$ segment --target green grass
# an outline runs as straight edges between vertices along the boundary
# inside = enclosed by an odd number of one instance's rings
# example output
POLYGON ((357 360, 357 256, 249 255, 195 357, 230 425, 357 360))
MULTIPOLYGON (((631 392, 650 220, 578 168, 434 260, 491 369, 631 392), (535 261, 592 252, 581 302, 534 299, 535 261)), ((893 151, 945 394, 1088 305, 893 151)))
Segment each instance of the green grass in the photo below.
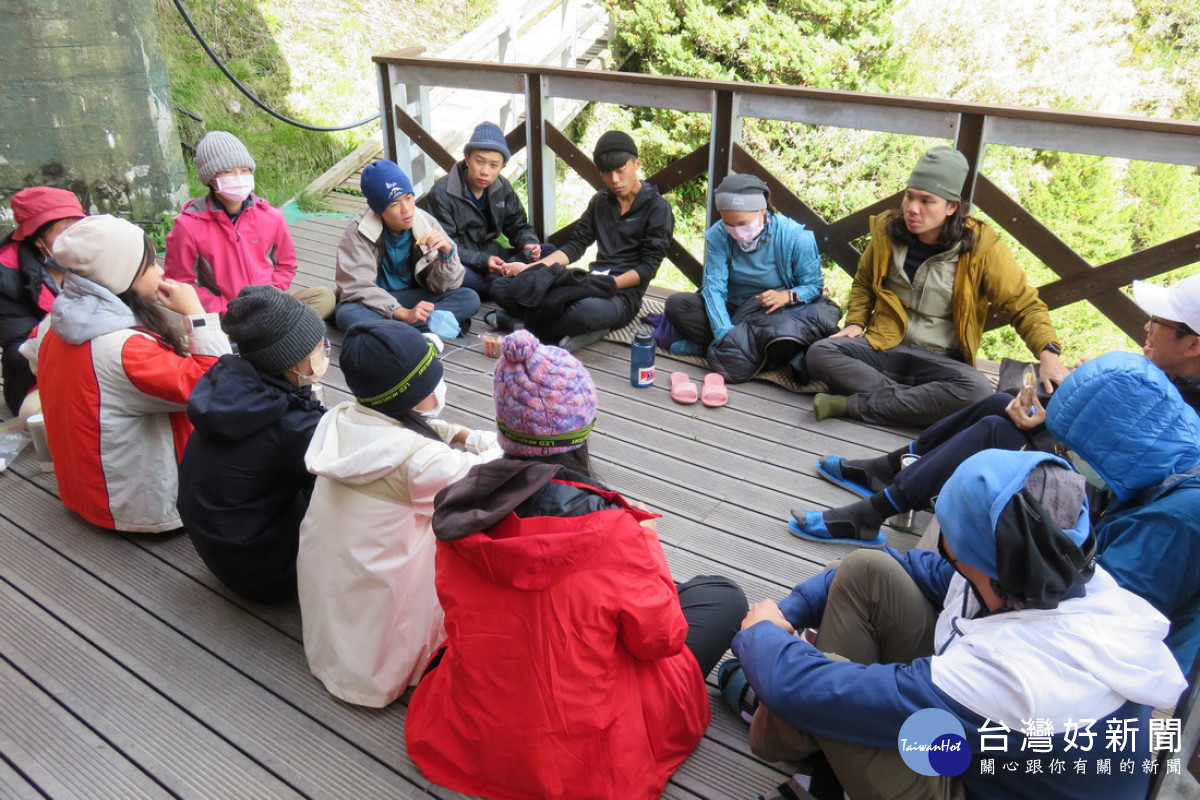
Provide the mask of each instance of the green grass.
MULTIPOLYGON (((477 24, 493 10, 494 0, 445 0, 435 5, 388 0, 307 0, 302 4, 279 0, 213 0, 185 5, 195 24, 235 76, 269 106, 287 116, 317 126, 336 126, 378 113, 376 73, 370 57, 406 46, 451 41, 477 24)), ((201 124, 183 114, 176 115, 193 197, 206 192, 195 176, 194 147, 208 130, 227 130, 242 139, 256 161, 256 193, 278 205, 300 194, 309 183, 380 128, 378 121, 346 132, 330 133, 307 131, 277 120, 257 108, 224 77, 191 35, 171 0, 156 0, 162 43, 167 59, 173 102, 204 120, 201 124)))

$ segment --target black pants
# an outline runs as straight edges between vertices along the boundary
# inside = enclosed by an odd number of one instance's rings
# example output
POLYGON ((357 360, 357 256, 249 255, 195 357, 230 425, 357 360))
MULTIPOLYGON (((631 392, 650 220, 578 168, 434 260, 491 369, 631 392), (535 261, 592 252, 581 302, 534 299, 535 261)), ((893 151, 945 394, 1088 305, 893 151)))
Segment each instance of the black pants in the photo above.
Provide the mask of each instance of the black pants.
MULTIPOLYGON (((708 346, 714 339, 707 312, 705 300, 699 292, 691 293, 680 292, 670 295, 665 302, 665 314, 670 323, 683 338, 704 347, 708 346)), ((731 318, 738 308, 734 304, 726 303, 727 311, 731 318)))
POLYGON ((677 586, 683 614, 688 623, 689 628, 685 643, 697 659, 703 675, 707 676, 728 649, 748 610, 748 604, 743 591, 731 579, 715 576, 698 576, 677 586))
POLYGON ((910 451, 922 457, 896 474, 890 494, 903 510, 927 508, 956 469, 969 457, 986 449, 1018 450, 1035 445, 1034 440, 1010 421, 1005 409, 1014 396, 999 391, 933 424, 913 442, 910 451))
POLYGON ((972 366, 945 355, 912 345, 900 344, 886 351, 875 351, 864 337, 839 337, 817 341, 807 350, 807 367, 812 377, 826 382, 834 393, 849 396, 846 416, 874 424, 927 426, 991 394, 994 390, 986 377, 972 366))
POLYGON ((18 352, 18 348, 26 340, 20 339, 4 346, 2 357, 2 371, 4 387, 4 399, 12 416, 17 416, 21 404, 27 395, 34 387, 37 380, 31 370, 28 361, 18 352))

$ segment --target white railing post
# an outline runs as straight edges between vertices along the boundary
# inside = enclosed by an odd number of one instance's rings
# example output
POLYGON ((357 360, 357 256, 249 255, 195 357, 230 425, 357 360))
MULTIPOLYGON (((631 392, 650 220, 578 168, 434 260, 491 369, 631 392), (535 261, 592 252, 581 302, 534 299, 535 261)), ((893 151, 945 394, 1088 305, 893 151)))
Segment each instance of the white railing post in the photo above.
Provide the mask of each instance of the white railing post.
MULTIPOLYGON (((506 24, 497 37, 497 58, 499 63, 516 63, 519 59, 520 34, 524 21, 525 10, 521 0, 497 0, 497 9, 496 14, 505 20, 506 24)), ((513 94, 500 106, 498 123, 502 130, 507 130, 520 113, 517 102, 518 95, 513 94)))
POLYGON ((553 98, 547 95, 543 79, 541 75, 527 73, 525 77, 528 206, 534 227, 545 240, 556 228, 555 167, 555 155, 545 142, 546 125, 554 122, 553 98))
POLYGON ((561 67, 574 67, 578 54, 578 0, 562 0, 561 4, 560 27, 560 37, 565 33, 568 38, 569 43, 562 52, 561 59, 561 67))
MULTIPOLYGON (((396 136, 397 154, 396 163, 407 172, 412 182, 415 192, 418 198, 431 188, 435 177, 436 163, 420 149, 411 146, 409 138, 398 130, 396 136)), ((406 113, 426 131, 432 133, 433 129, 429 87, 422 84, 399 84, 395 88, 396 103, 405 109, 406 113)))

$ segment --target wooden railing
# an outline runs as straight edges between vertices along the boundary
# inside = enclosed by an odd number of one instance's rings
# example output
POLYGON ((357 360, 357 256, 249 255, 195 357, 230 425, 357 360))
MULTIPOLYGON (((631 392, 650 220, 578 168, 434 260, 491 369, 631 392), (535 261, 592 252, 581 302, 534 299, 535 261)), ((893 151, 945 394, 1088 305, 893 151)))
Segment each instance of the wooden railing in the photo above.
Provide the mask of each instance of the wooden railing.
MULTIPOLYGON (((479 64, 485 62, 514 66, 518 58, 541 66, 574 67, 579 56, 599 35, 606 38, 611 23, 605 8, 596 0, 497 0, 495 13, 440 53, 436 60, 440 63, 479 64)), ((451 88, 486 89, 469 84, 442 84, 414 83, 380 63, 379 90, 383 106, 393 106, 403 113, 404 124, 387 124, 391 114, 384 112, 383 135, 384 150, 388 157, 405 165, 418 192, 427 191, 432 185, 438 160, 427 146, 435 141, 433 111, 449 96, 451 88), (410 140, 418 147, 410 149, 410 140)), ((486 115, 506 129, 525 113, 524 92, 510 92, 486 109, 486 115)), ((454 132, 459 138, 454 142, 438 142, 444 149, 455 151, 470 127, 454 132)), ((391 55, 404 59, 420 56, 410 49, 391 55)))
MULTIPOLYGON (((1140 340, 1145 316, 1119 288, 1200 260, 1200 230, 1104 264, 1092 265, 980 172, 989 143, 1173 164, 1200 165, 1200 123, 953 102, 931 99, 528 65, 472 63, 390 55, 377 56, 387 152, 399 158, 395 143, 405 136, 447 171, 455 161, 394 98, 393 86, 447 86, 525 95, 525 120, 505 137, 514 152, 527 147, 530 219, 540 232, 555 220, 555 157, 561 160, 599 190, 603 185, 591 160, 555 124, 555 100, 594 101, 704 113, 710 116, 710 142, 648 177, 664 194, 697 176, 708 175, 709 220, 713 219, 712 189, 730 172, 755 173, 769 183, 775 207, 813 229, 821 251, 852 275, 860 255, 851 242, 867 233, 869 216, 899 205, 900 192, 834 221, 821 217, 739 144, 743 119, 758 118, 948 139, 967 157, 970 168, 963 198, 984 212, 1059 276, 1038 290, 1051 309, 1086 299, 1133 339, 1140 340)), ((696 284, 700 281, 703 265, 676 240, 667 256, 696 284)), ((567 228, 549 238, 560 241, 567 228)), ((990 327, 1005 323, 997 317, 990 327)))

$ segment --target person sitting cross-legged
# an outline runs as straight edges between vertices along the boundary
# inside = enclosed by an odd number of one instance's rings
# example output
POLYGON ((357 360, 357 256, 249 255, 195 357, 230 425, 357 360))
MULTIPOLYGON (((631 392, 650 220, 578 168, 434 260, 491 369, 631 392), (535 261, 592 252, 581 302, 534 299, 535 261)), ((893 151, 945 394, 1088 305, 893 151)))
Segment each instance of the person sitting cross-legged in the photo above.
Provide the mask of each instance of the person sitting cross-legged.
POLYGON ((327 287, 291 288, 297 266, 295 247, 283 212, 254 194, 256 162, 242 142, 229 131, 209 131, 195 148, 197 177, 209 190, 207 195, 187 201, 166 237, 165 277, 194 286, 206 311, 224 315, 230 303, 246 285, 271 285, 285 291, 310 306, 322 320, 330 316, 335 308, 335 293, 327 287))
POLYGON ((477 292, 462 285, 464 272, 456 246, 433 216, 415 206, 414 189, 407 175, 391 160, 377 160, 362 170, 361 187, 370 208, 349 223, 336 253, 336 282, 339 301, 336 311, 336 325, 345 332, 355 323, 383 318, 401 321, 444 338, 456 338, 469 329, 471 318, 481 305, 477 292))
POLYGON ((679 584, 674 581, 655 530, 655 514, 604 486, 593 474, 587 444, 596 414, 597 390, 590 373, 575 357, 557 347, 541 345, 528 330, 506 336, 494 376, 495 412, 503 458, 474 466, 459 482, 438 493, 432 526, 437 539, 437 592, 445 610, 446 639, 411 697, 404 730, 409 754, 426 778, 456 791, 501 800, 657 800, 669 778, 701 740, 711 717, 704 679, 725 652, 748 606, 739 586, 720 576, 698 576, 679 584))
POLYGON ((876 424, 926 426, 992 393, 992 386, 974 366, 985 323, 991 310, 1002 311, 1041 363, 1041 375, 1048 391, 1067 374, 1059 358, 1061 348, 1047 308, 994 228, 967 215, 961 197, 969 166, 964 156, 951 147, 934 147, 920 158, 909 179, 900 209, 870 218, 870 241, 860 260, 851 290, 844 328, 807 349, 807 365, 812 378, 826 382, 832 391, 814 396, 813 407, 817 420, 843 416, 876 424))
POLYGON ((1174 705, 1185 686, 1184 675, 1163 642, 1169 622, 1146 601, 1121 587, 1103 566, 1097 566, 1084 478, 1048 453, 988 450, 967 460, 945 485, 936 505, 942 536, 938 551, 854 551, 837 566, 799 585, 778 605, 767 599, 752 607, 731 646, 738 660, 725 662, 720 677, 724 695, 752 720, 749 745, 760 759, 801 762, 801 773, 812 774, 823 757, 840 785, 808 786, 814 796, 842 798, 842 788, 855 800, 923 798, 1026 800, 1030 798, 1144 798, 1152 776, 1140 766, 1152 757, 1148 722, 1152 708, 1174 705), (1106 759, 1133 759, 1137 770, 1104 769, 1106 759), (1084 764, 1083 770, 1046 768, 1050 760, 1084 764), (793 631, 809 627, 818 629, 814 645, 793 631), (1103 744, 1114 729, 1120 732, 1118 753, 1103 744), (931 747, 943 741, 941 768, 935 768, 931 747), (914 713, 923 715, 906 729, 914 713))
MULTIPOLYGON (((927 506, 956 467, 971 454, 987 448, 1020 449, 1031 447, 1053 451, 1060 445, 1045 429, 1045 412, 1035 394, 1018 403, 1012 394, 1001 392, 986 397, 927 428, 918 438, 890 453, 867 459, 848 459, 830 455, 817 461, 820 476, 869 500, 824 511, 796 511, 793 532, 804 538, 827 538, 876 540, 884 518, 927 506), (901 471, 901 461, 910 463, 912 468, 901 471)), ((1133 285, 1134 300, 1148 316, 1143 354, 1166 373, 1187 404, 1200 411, 1200 288, 1200 276, 1190 276, 1166 288, 1136 280, 1133 285)))
POLYGON ((180 464, 179 515, 198 554, 220 582, 239 594, 256 602, 280 602, 296 598, 296 558, 300 529, 316 479, 305 467, 304 455, 324 410, 311 391, 328 367, 329 346, 325 323, 305 303, 273 286, 245 286, 229 305, 222 324, 239 353, 222 356, 194 387, 188 400, 188 416, 195 427, 180 464))
POLYGON ((434 184, 427 199, 429 211, 443 226, 447 235, 457 244, 459 257, 465 268, 463 285, 474 290, 485 300, 490 299, 490 287, 510 263, 527 263, 538 260, 556 249, 551 245, 542 243, 526 216, 521 200, 502 172, 511 155, 501 129, 490 121, 477 125, 463 149, 464 158, 434 184), (502 235, 507 245, 499 240, 502 235))
POLYGON ((727 176, 715 190, 715 202, 721 218, 705 234, 704 279, 699 293, 676 293, 666 299, 665 311, 668 321, 684 338, 670 346, 675 355, 706 355, 709 366, 730 383, 746 382, 761 370, 788 365, 802 382, 807 379, 804 355, 808 345, 836 331, 841 310, 824 294, 820 257, 813 233, 799 223, 769 208, 770 190, 762 179, 746 173, 727 176))
POLYGON ((594 150, 594 159, 606 188, 593 196, 581 217, 576 221, 569 241, 560 249, 530 264, 510 264, 491 287, 492 298, 506 315, 491 317, 499 328, 520 320, 541 340, 556 343, 569 350, 579 349, 603 337, 608 331, 626 326, 637 316, 645 291, 656 274, 670 244, 675 222, 671 207, 654 185, 640 178, 641 161, 634 139, 622 131, 608 131, 599 138, 594 150), (564 270, 564 266, 580 258, 594 242, 597 246, 597 257, 586 272, 564 270))

